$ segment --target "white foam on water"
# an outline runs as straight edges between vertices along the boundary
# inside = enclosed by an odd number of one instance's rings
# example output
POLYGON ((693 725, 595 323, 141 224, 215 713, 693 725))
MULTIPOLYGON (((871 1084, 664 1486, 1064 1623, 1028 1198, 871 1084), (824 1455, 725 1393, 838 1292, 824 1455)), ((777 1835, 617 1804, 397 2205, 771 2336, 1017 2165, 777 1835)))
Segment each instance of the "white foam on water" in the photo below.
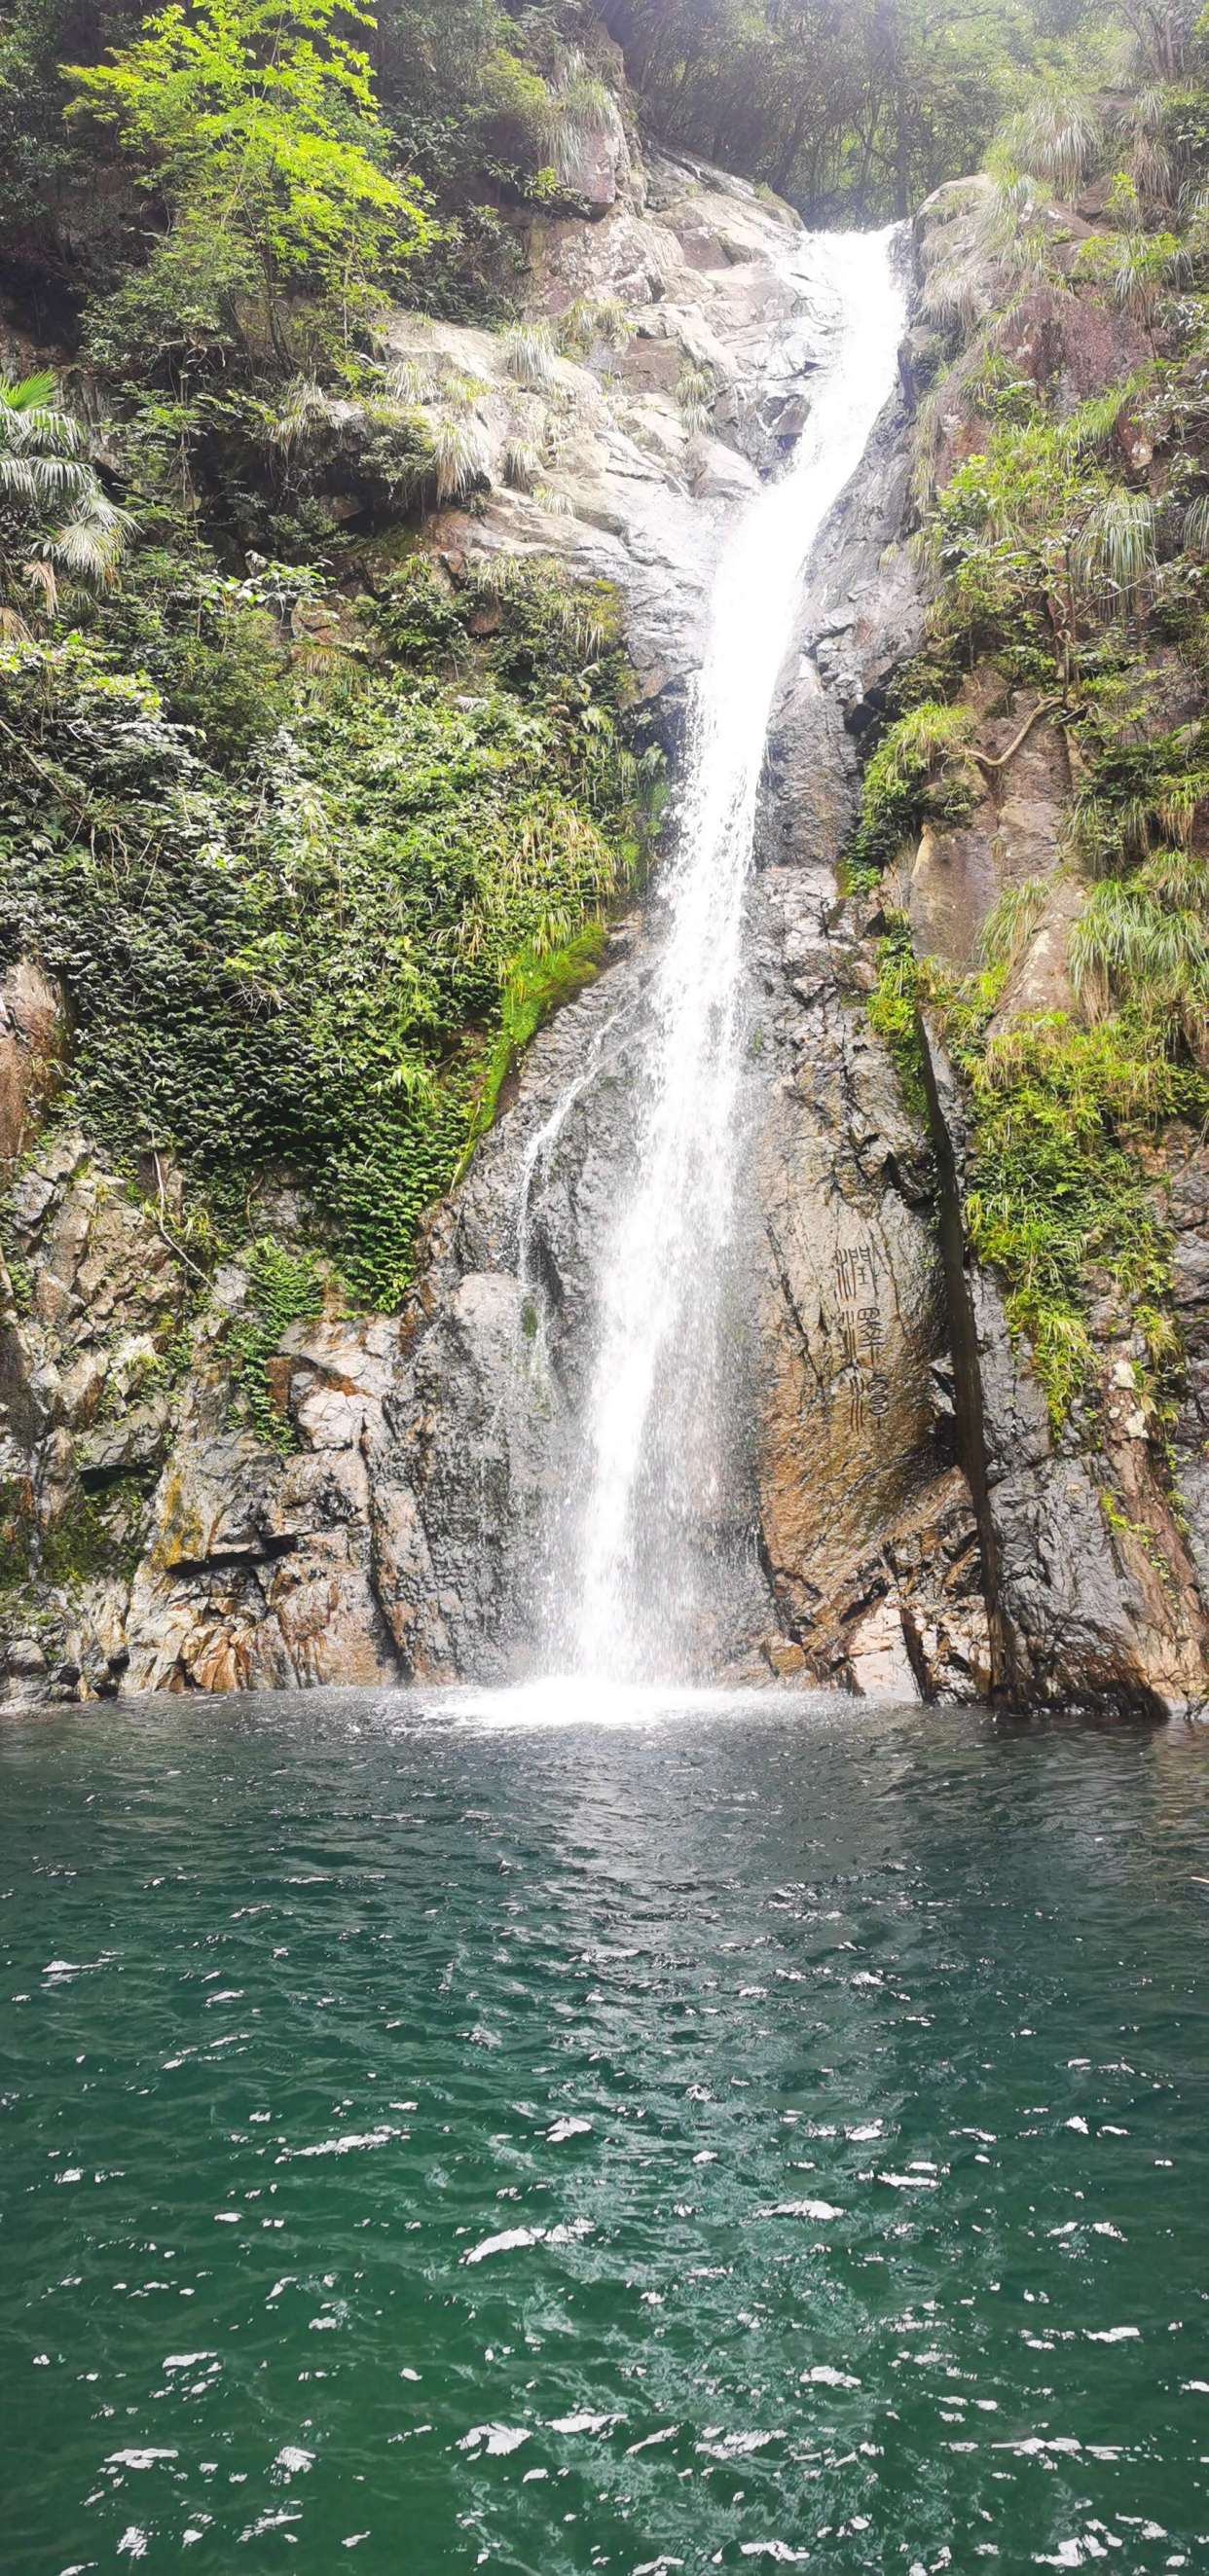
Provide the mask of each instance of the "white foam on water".
POLYGON ((308 2145, 284 2148, 273 2160, 279 2165, 298 2160, 343 2155, 377 2149, 400 2136, 396 2128, 383 2124, 371 2131, 360 2133, 348 2133, 308 2145))
POLYGON ((605 1730, 643 1730, 671 1723, 714 1722, 721 1718, 741 1719, 747 1724, 792 1713, 795 1719, 851 1720, 854 1702, 823 1691, 771 1687, 754 1690, 629 1683, 571 1673, 544 1677, 514 1686, 454 1686, 428 1695, 426 1710, 446 1713, 454 1725, 477 1732, 543 1731, 585 1726, 605 1730))
POLYGON ((505 2456, 523 2445, 530 2437, 528 2429, 498 2424, 485 2424, 470 2428, 459 2440, 457 2447, 462 2450, 484 2451, 491 2456, 505 2456))
POLYGON ((571 2243, 592 2232, 592 2222, 580 2219, 548 2228, 520 2227, 498 2233, 482 2240, 459 2257, 463 2265, 472 2265, 501 2254, 542 2244, 559 2246, 571 2243))
POLYGON ((802 2218, 821 2223, 837 2220, 845 2214, 841 2209, 821 2199, 785 2200, 760 2210, 758 2215, 762 2217, 783 2217, 802 2218))
POLYGON ((313 2466, 316 2455, 314 2451, 300 2445, 286 2444, 277 2453, 273 2466, 286 2480, 296 2474, 307 2474, 313 2466))

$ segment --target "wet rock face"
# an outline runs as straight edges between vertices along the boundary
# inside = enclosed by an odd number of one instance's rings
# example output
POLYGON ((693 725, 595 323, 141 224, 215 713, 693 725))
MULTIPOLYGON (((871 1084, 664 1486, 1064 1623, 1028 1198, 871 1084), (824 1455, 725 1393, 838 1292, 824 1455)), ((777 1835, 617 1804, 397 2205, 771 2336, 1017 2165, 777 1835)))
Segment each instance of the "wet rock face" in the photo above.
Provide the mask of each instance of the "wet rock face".
POLYGON ((644 699, 676 698, 699 661, 713 568, 733 512, 789 450, 801 425, 803 388, 822 355, 834 315, 796 218, 762 201, 750 186, 699 166, 652 154, 595 222, 567 214, 537 218, 531 238, 530 309, 551 337, 539 384, 519 380, 506 342, 487 332, 396 314, 388 327, 392 353, 429 379, 471 379, 479 389, 471 407, 485 462, 472 502, 446 508, 431 523, 430 542, 456 581, 467 562, 501 553, 562 556, 577 575, 616 583, 627 604, 627 643, 644 699), (520 447, 534 458, 530 489, 517 489, 508 458, 520 447), (558 339, 578 354, 556 354, 558 339))
POLYGON ((1098 1401, 1056 1437, 1025 1346, 1014 1346, 994 1280, 966 1261, 960 1215, 967 1124, 960 1092, 934 1031, 926 1034, 927 1075, 939 1172, 959 1446, 972 1491, 983 1550, 994 1685, 1025 1707, 1083 1707, 1114 1716, 1149 1716, 1200 1701, 1205 1695, 1209 1633, 1196 1559, 1198 1522, 1203 1531, 1201 1418, 1205 1394, 1205 1269, 1199 1237, 1207 1182, 1203 1148, 1190 1144, 1182 1166, 1183 1272, 1194 1350, 1173 1491, 1153 1454, 1134 1367, 1142 1346, 1116 1309, 1098 1322, 1098 1401))
POLYGON ((372 1583, 369 1466, 396 1357, 398 1328, 385 1318, 291 1326, 282 1339, 282 1414, 301 1445, 284 1460, 232 1419, 229 1369, 213 1334, 202 1328, 168 1465, 156 1488, 126 1620, 128 1662, 124 1686, 135 1690, 269 1688, 341 1681, 368 1683, 397 1679, 399 1665, 372 1583))
POLYGON ((938 957, 962 975, 978 967, 982 928, 1005 890, 1051 875, 1058 862, 1062 819, 1070 799, 1072 783, 1064 733, 1043 711, 1045 703, 1036 692, 1016 691, 1010 713, 1002 705, 1002 685, 993 674, 978 673, 964 686, 960 698, 978 718, 978 740, 989 759, 980 772, 984 790, 967 823, 948 829, 925 828, 901 890, 918 952, 938 957))
MULTIPOLYGON (((1096 1384, 1056 1436, 1024 1346, 1013 1346, 995 1281, 972 1266, 963 1241, 965 1103, 932 1033, 927 1036, 931 1122, 939 1175, 957 1446, 972 1488, 985 1569, 993 1689, 1025 1707, 1076 1705, 1141 1717, 1203 1701, 1209 1693, 1209 1486, 1206 1479, 1205 1149, 1177 1131, 1152 1149, 1157 1206, 1172 1232, 1175 1313, 1187 1350, 1177 1420, 1165 1445, 1138 1394, 1146 1347, 1127 1310, 1106 1291, 1089 1316, 1096 1384)), ((1072 780, 1062 730, 1034 691, 1017 690, 1008 704, 995 672, 976 665, 960 693, 974 716, 981 792, 960 828, 928 827, 889 888, 910 919, 916 949, 963 975, 977 964, 985 919, 1003 892, 1034 881, 1038 899, 997 1004, 992 1037, 1027 1013, 1079 1012, 1069 973, 1070 939, 1089 892, 1067 855, 1072 780)), ((930 381, 943 355, 957 359, 934 404, 930 456, 939 483, 983 438, 959 344, 978 322, 1007 306, 991 337, 1015 370, 1043 388, 1060 412, 1124 379, 1143 353, 1137 324, 1102 298, 1039 286, 1011 299, 998 286, 984 218, 985 183, 959 184, 930 198, 915 222, 923 285, 921 325, 909 336, 907 360, 917 386, 930 381)), ((1157 720, 1175 727, 1196 718, 1178 655, 1150 637, 1157 720)), ((1047 211, 1054 262, 1068 275, 1103 203, 1047 211)), ((1144 473, 1151 453, 1139 425, 1124 413, 1115 433, 1133 470, 1144 473)))
POLYGON ((903 1108, 892 1069, 867 1027, 852 941, 827 929, 834 898, 806 875, 780 869, 761 879, 758 900, 766 929, 759 953, 771 1005, 767 1026, 781 1074, 768 1091, 754 1178, 762 1238, 755 1339, 760 1361, 758 1477, 762 1539, 781 1623, 807 1650, 842 1617, 851 1571, 935 1465, 930 1369, 944 1341, 938 1263, 922 1199, 919 1137, 903 1108))
POLYGON ((926 1143, 867 1015, 872 962, 857 909, 838 900, 835 869, 859 800, 859 739, 894 669, 920 635, 922 612, 913 566, 896 543, 905 515, 905 420, 893 405, 874 439, 861 481, 843 500, 820 548, 791 673, 773 727, 751 915, 760 1102, 751 1202, 756 1385, 754 1463, 761 1554, 768 1570, 775 1627, 762 1642, 767 1662, 861 1691, 910 1697, 970 1697, 986 1686, 989 1665, 971 1498, 951 1453, 951 1405, 944 1391, 946 1324, 926 1143))
POLYGON ((19 1611, 0 1618, 0 1678, 6 1630, 14 1677, 32 1673, 40 1689, 47 1675, 68 1690, 114 1683, 122 1668, 126 1579, 112 1571, 90 1580, 93 1559, 110 1560, 138 1548, 149 1490, 169 1441, 172 1410, 159 1349, 183 1317, 188 1280, 160 1225, 95 1158, 83 1137, 67 1131, 27 1162, 8 1192, 7 1263, 0 1266, 0 1491, 6 1496, 5 1539, 13 1574, 27 1568, 47 1594, 48 1657, 22 1632, 19 1611), (76 1607, 86 1591, 90 1605, 82 1622, 76 1607))

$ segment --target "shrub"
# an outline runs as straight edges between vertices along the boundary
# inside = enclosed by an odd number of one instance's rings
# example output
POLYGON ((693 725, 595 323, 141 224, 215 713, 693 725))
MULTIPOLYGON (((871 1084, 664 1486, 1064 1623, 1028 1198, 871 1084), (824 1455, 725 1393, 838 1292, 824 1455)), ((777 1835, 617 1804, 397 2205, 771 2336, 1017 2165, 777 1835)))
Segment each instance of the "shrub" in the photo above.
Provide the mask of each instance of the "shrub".
POLYGON ((1094 1356, 1086 1324, 1090 1271, 1105 1272, 1126 1303, 1160 1310, 1170 1290, 1166 1238, 1135 1148, 1172 1116, 1203 1117, 1209 1109, 1209 1083, 1172 1051, 1170 1026, 1148 1009, 1130 1008, 1088 1030, 1057 1013, 1024 1022, 987 1043, 958 1045, 958 1057, 972 1084, 973 1118, 966 1215, 972 1250, 1003 1277, 1009 1323, 1029 1340, 1054 1423, 1059 1425, 1092 1378, 1094 1356))
POLYGON ((926 810, 953 824, 965 818, 977 796, 976 772, 964 754, 974 732, 970 710, 926 698, 903 714, 885 733, 864 772, 861 818, 845 859, 849 881, 875 876, 894 859, 926 810))

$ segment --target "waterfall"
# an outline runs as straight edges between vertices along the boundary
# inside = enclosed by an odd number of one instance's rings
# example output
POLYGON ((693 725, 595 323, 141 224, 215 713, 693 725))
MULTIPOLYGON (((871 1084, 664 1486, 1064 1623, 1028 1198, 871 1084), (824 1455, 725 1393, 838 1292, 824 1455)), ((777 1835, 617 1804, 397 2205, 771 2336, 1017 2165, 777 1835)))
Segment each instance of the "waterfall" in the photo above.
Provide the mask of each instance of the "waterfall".
POLYGON ((747 507, 716 572, 705 658, 695 687, 687 778, 677 845, 664 883, 665 921, 646 1030, 635 1065, 633 1178, 617 1215, 599 1287, 598 1334, 571 1539, 560 1572, 562 1651, 580 1673, 620 1679, 678 1679, 693 1669, 693 1640, 710 1574, 710 1536, 724 1510, 731 1349, 726 1288, 739 1155, 738 1107, 745 1033, 743 917, 763 757, 777 684, 789 649, 803 574, 822 523, 852 474, 893 383, 904 302, 893 275, 892 232, 816 237, 807 247, 812 276, 836 302, 835 339, 815 386, 809 417, 789 469, 747 507))

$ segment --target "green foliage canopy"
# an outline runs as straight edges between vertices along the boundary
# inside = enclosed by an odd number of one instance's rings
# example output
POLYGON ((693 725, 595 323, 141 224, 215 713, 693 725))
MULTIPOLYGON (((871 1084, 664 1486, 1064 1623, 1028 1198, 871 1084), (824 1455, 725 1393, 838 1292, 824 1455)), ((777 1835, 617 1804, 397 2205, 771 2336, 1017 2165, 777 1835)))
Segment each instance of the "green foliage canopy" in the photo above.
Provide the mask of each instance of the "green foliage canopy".
POLYGON ((345 0, 171 0, 106 64, 76 66, 67 74, 77 93, 72 110, 108 121, 170 211, 170 234, 159 255, 165 283, 179 296, 182 245, 202 281, 228 305, 260 288, 277 354, 286 356, 280 302, 292 287, 326 293, 348 325, 432 236, 417 187, 388 170, 388 138, 376 115, 370 58, 339 31, 348 20, 372 32, 373 17, 345 0))

